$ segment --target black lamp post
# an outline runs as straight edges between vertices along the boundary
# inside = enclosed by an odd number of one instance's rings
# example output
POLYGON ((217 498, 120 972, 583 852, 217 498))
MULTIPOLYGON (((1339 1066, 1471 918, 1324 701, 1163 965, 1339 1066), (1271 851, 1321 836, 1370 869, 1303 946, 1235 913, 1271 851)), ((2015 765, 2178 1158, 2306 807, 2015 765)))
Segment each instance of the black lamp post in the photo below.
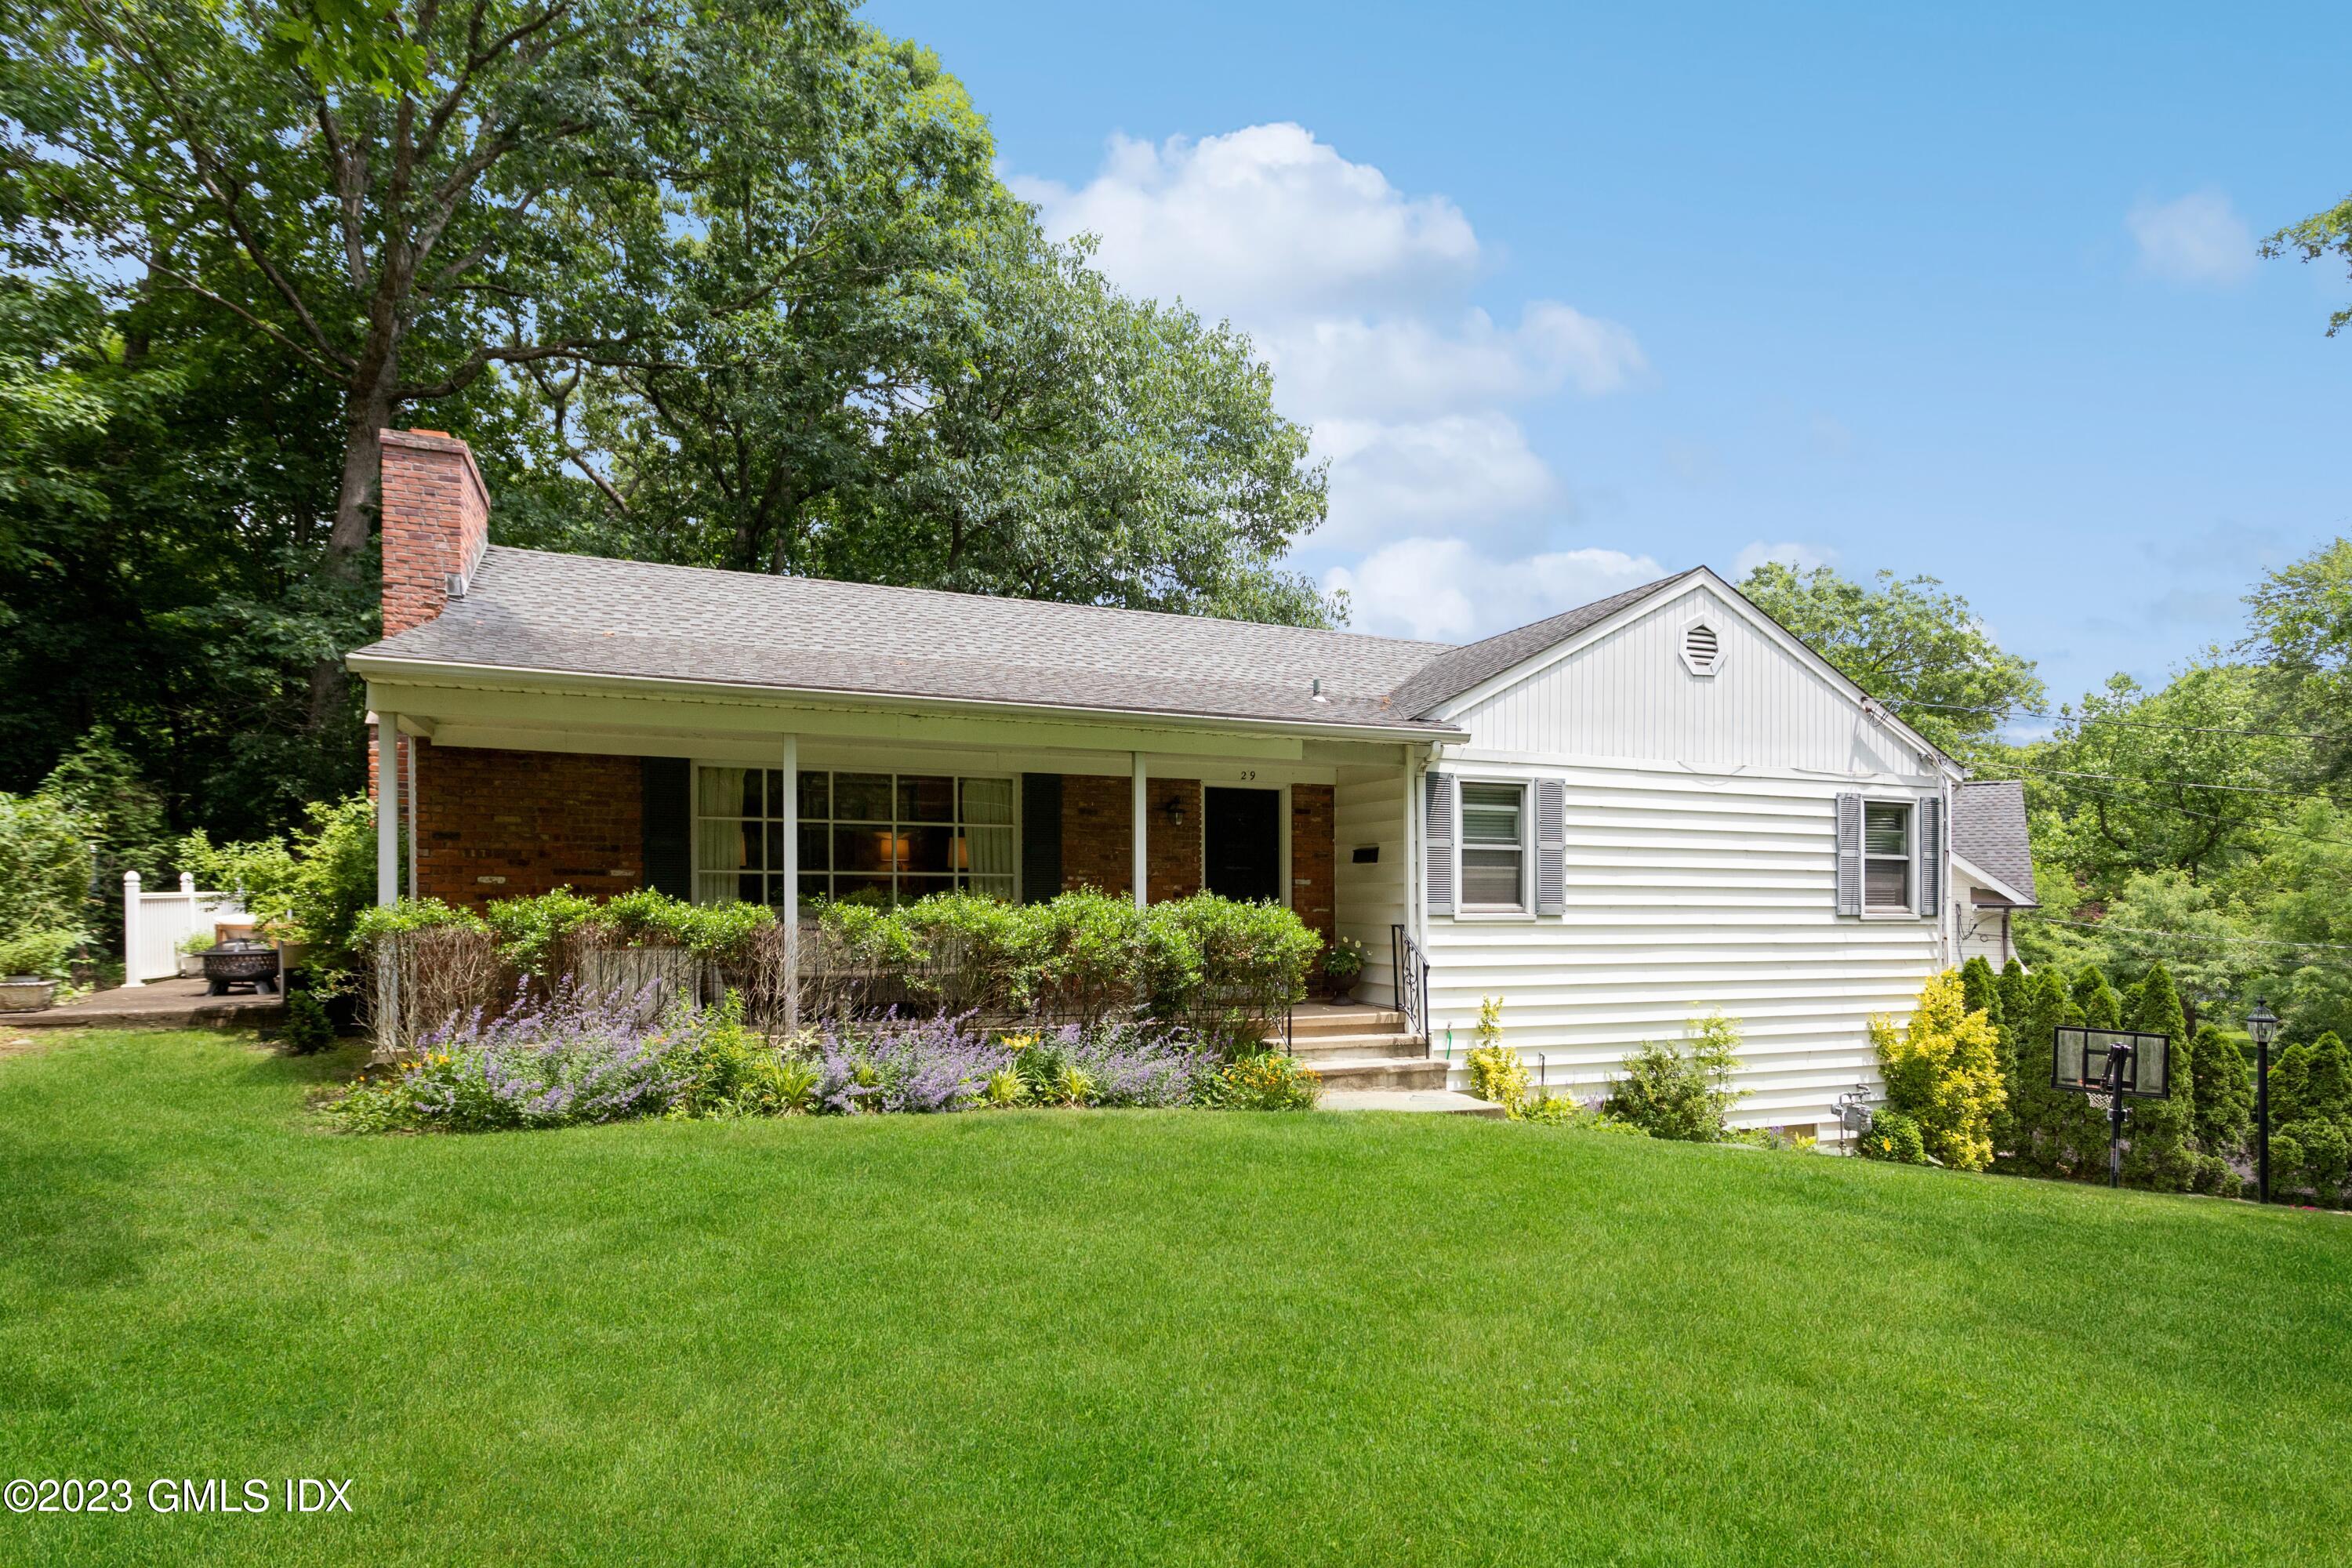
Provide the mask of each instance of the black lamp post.
POLYGON ((2256 1116, 2257 1129, 2257 1173, 2258 1202, 2267 1204, 2270 1194, 2268 1082, 2268 1050, 2278 1031, 2279 1020, 2265 1000, 2259 997, 2245 1022, 2257 1052, 2256 1116))

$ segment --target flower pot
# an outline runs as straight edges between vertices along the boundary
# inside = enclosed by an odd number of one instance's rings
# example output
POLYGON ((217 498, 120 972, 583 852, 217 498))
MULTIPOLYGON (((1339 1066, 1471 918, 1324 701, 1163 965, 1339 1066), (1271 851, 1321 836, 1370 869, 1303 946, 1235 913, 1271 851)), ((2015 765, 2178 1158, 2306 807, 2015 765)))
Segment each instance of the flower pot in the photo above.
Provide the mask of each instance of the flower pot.
POLYGON ((20 975, 0 978, 0 1013, 42 1011, 51 1005, 58 984, 55 980, 36 976, 20 975))

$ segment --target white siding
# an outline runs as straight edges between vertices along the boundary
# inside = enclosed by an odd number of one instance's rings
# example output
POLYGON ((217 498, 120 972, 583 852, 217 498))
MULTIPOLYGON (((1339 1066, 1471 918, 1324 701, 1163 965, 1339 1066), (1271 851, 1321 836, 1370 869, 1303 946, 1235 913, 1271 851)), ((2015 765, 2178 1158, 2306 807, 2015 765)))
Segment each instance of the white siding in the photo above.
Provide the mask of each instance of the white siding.
POLYGON ((1698 585, 1579 651, 1454 715, 1481 752, 1660 760, 1708 768, 1924 776, 1935 764, 1864 713, 1838 682, 1810 668, 1705 587, 1698 585), (1701 618, 1717 633, 1723 649, 1716 675, 1694 677, 1680 658, 1683 630, 1701 618))
POLYGON ((1843 792, 1916 802, 1943 793, 1933 760, 1859 709, 1850 694, 1700 587, 1457 713, 1472 742, 1446 751, 1437 765, 1464 775, 1561 777, 1567 787, 1566 913, 1559 917, 1431 918, 1433 1045, 1462 1058, 1483 996, 1503 996, 1506 1037, 1557 1090, 1597 1097, 1628 1052, 1645 1040, 1680 1040, 1692 1018, 1718 1010, 1739 1022, 1744 1040, 1738 1124, 1754 1126, 1831 1122, 1839 1093, 1877 1077, 1866 1026, 1874 1014, 1904 1018, 1947 950, 1942 918, 1840 918, 1836 913, 1835 796, 1843 792), (1683 628, 1704 617, 1724 650, 1714 677, 1695 677, 1680 657, 1683 628))
POLYGON ((1999 907, 1980 907, 1973 905, 1969 895, 1979 885, 1955 866, 1950 891, 1954 963, 1963 963, 1972 957, 1983 956, 1997 973, 2014 954, 2005 910, 1999 907))
POLYGON ((1338 931, 1364 945, 1366 966, 1353 991, 1360 999, 1387 1005, 1392 999, 1391 927, 1405 921, 1404 889, 1407 862, 1405 837, 1404 778, 1401 763, 1388 767, 1346 766, 1339 769, 1335 800, 1336 919, 1338 931), (1366 846, 1378 848, 1377 862, 1356 864, 1353 851, 1366 846))

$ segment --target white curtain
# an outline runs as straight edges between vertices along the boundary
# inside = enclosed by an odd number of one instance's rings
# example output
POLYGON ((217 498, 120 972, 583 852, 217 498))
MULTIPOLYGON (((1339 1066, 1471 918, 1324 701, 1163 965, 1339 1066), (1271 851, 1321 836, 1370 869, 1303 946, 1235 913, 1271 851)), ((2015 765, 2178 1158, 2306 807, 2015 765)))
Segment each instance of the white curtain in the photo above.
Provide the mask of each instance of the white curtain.
POLYGON ((1013 780, 1007 779, 968 778, 961 780, 962 828, 968 844, 968 867, 975 889, 1008 898, 1012 895, 1015 852, 1013 839, 1013 780))
POLYGON ((738 872, 744 864, 744 829, 742 822, 744 768, 702 768, 698 772, 696 838, 697 901, 719 904, 740 900, 738 872))

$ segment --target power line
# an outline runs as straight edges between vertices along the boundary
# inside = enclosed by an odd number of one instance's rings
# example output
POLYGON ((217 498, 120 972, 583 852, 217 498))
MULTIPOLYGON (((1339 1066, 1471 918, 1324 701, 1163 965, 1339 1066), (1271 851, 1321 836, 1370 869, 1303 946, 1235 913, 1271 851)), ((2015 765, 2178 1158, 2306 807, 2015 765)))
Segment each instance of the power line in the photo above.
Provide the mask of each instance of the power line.
POLYGON ((2105 714, 2082 714, 2025 708, 2013 705, 1971 705, 1943 703, 1908 698, 1885 700, 1890 706, 1904 706, 1948 711, 2023 717, 2082 724, 2101 723, 2174 731, 2343 742, 2352 740, 2352 736, 2327 732, 2197 725, 2125 718, 2105 714))
POLYGON ((2043 767, 2027 763, 2011 763, 2017 771, 2055 777, 2107 781, 2158 787, 2172 787, 2326 801, 2337 806, 2352 804, 2318 790, 2294 790, 2173 779, 2146 779, 2134 776, 2043 767))

